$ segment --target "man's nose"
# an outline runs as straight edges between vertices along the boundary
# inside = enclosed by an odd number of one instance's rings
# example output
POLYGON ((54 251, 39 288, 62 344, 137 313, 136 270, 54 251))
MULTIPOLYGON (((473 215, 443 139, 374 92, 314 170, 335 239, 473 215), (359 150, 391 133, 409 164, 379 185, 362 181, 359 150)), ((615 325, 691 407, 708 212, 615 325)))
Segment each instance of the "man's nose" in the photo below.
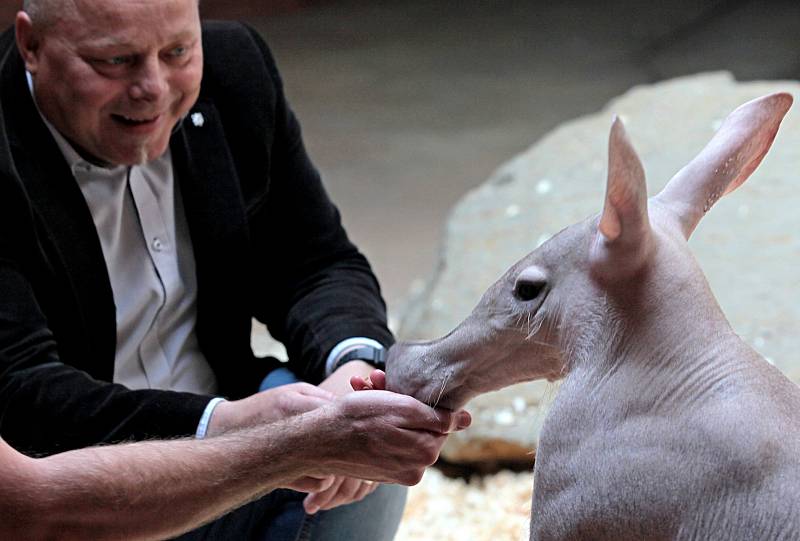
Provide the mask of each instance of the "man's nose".
POLYGON ((139 64, 139 68, 136 72, 129 90, 130 97, 135 100, 139 100, 156 101, 167 89, 167 71, 158 58, 149 58, 139 64))

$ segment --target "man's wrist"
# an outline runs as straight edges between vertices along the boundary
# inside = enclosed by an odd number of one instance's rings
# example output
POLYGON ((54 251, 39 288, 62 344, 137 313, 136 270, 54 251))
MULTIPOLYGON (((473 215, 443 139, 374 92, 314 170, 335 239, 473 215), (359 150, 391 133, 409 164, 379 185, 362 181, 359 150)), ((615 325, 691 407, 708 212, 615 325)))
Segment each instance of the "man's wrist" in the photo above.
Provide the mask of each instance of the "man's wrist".
POLYGON ((366 362, 382 369, 384 365, 379 365, 369 359, 379 357, 380 354, 368 352, 348 358, 346 361, 341 359, 348 354, 361 348, 372 348, 373 350, 384 351, 384 346, 375 340, 363 337, 355 337, 344 340, 332 349, 326 361, 326 375, 330 375, 343 364, 352 360, 363 360, 366 362), (365 360, 360 355, 367 356, 365 360))
POLYGON ((211 400, 207 405, 200 419, 195 435, 196 439, 204 439, 207 434, 209 425, 214 411, 219 404, 226 401, 224 398, 219 398, 219 397, 211 400))
POLYGON ((370 375, 375 368, 365 362, 358 360, 353 360, 344 364, 338 368, 329 376, 319 384, 320 388, 330 392, 337 396, 341 396, 354 390, 349 380, 354 376, 358 376, 365 379, 370 375))
POLYGON ((385 350, 382 348, 377 348, 370 346, 360 346, 349 350, 342 354, 335 363, 333 369, 334 371, 339 368, 347 362, 359 360, 364 362, 378 369, 385 370, 385 350))

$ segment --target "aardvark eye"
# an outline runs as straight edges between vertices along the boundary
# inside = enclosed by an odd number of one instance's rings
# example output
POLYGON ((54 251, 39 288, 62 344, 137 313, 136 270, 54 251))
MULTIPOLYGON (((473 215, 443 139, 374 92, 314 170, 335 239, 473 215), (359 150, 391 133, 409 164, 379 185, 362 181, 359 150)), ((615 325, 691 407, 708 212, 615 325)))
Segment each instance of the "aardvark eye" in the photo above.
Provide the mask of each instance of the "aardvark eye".
POLYGON ((524 302, 533 300, 540 296, 548 283, 548 273, 545 269, 537 265, 532 265, 525 268, 516 276, 513 294, 519 300, 524 302))
POLYGON ((542 281, 536 281, 518 280, 515 285, 514 292, 515 297, 522 301, 531 301, 538 297, 544 288, 546 283, 542 281))

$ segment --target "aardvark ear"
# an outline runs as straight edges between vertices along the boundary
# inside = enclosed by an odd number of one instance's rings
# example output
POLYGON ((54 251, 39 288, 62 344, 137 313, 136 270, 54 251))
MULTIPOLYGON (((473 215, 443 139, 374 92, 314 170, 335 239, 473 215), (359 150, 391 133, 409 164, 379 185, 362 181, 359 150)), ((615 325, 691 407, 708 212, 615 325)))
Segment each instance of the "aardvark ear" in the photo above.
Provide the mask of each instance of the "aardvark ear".
POLYGON ((712 139, 698 155, 675 175, 655 198, 674 213, 685 237, 689 237, 703 216, 719 198, 740 186, 757 167, 768 151, 777 133, 781 121, 792 104, 793 98, 787 93, 776 93, 747 102, 736 109, 728 116, 712 139))
POLYGON ((651 232, 647 208, 647 190, 643 167, 627 136, 622 122, 619 118, 615 118, 612 125, 609 140, 609 156, 607 186, 604 206, 592 248, 590 260, 591 269, 596 276, 605 280, 624 279, 638 270, 650 252, 651 232))

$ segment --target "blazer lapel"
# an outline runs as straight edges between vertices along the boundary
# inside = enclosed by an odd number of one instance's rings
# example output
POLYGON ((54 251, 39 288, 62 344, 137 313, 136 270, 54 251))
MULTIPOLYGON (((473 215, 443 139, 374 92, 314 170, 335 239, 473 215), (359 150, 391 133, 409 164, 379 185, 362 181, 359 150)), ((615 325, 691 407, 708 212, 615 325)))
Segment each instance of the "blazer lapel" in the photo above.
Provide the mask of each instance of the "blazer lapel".
POLYGON ((59 307, 63 317, 70 319, 69 332, 82 331, 80 336, 69 336, 67 342, 84 346, 86 350, 75 352, 89 357, 84 360, 91 366, 80 366, 95 376, 109 380, 113 377, 113 363, 115 352, 116 317, 113 296, 101 247, 90 212, 66 162, 35 107, 28 86, 22 61, 15 49, 7 49, 0 76, 3 129, 10 156, 1 162, 6 174, 18 178, 28 193, 40 230, 40 241, 55 275, 66 280, 58 286, 68 289, 60 295, 72 298, 74 305, 59 307))
MULTIPOLYGON (((250 267, 246 262, 249 243, 246 215, 238 176, 217 109, 211 102, 200 98, 171 139, 173 165, 182 196, 194 252, 198 287, 198 339, 212 366, 218 349, 221 356, 230 357, 221 353, 227 348, 228 354, 232 353, 232 344, 216 344, 217 337, 240 328, 247 334, 238 338, 249 348, 249 311, 240 304, 247 295, 248 274, 250 267)), ((219 378, 225 379, 224 368, 218 365, 213 367, 219 378)))
POLYGON ((241 234, 246 222, 238 177, 217 110, 213 103, 201 98, 182 122, 171 141, 173 164, 183 198, 195 252, 195 257, 201 259, 205 257, 205 252, 213 245, 215 251, 241 234))

